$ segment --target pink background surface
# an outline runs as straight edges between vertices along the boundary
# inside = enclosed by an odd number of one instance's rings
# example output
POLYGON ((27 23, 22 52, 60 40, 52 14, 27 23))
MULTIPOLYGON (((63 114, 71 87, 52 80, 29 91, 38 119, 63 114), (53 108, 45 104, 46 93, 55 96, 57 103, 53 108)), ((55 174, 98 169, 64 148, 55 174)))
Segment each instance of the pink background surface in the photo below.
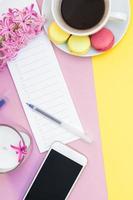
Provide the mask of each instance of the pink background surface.
MULTIPOLYGON (((88 164, 84 172, 77 183, 74 189, 69 198, 71 200, 107 200, 107 194, 106 187, 102 154, 100 139, 100 135, 98 123, 98 119, 96 103, 94 83, 93 76, 92 64, 90 58, 79 58, 68 55, 55 48, 54 48, 61 67, 63 73, 79 115, 83 126, 86 131, 91 128, 93 132, 94 141, 92 145, 88 145, 80 141, 68 144, 88 157, 88 164)), ((33 139, 33 148, 30 156, 20 167, 13 171, 9 173, 0 175, 0 199, 13 200, 21 200, 29 185, 34 175, 41 163, 45 155, 46 154, 40 154, 36 145, 29 126, 22 108, 12 80, 8 69, 5 69, 4 72, 0 73, 0 95, 1 97, 5 96, 9 98, 8 103, 0 112, 0 123, 5 123, 16 126, 16 125, 20 125, 27 129, 30 133, 33 139)), ((40 7, 42 2, 43 1, 39 1, 40 7)))

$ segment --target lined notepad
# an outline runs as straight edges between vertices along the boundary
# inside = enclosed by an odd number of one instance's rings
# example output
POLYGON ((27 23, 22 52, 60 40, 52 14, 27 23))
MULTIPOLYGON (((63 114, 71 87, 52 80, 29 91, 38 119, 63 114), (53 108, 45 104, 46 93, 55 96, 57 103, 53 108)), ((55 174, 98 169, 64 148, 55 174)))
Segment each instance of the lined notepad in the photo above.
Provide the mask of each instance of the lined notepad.
MULTIPOLYGON (((64 79, 52 47, 52 46, 47 37, 44 33, 42 33, 34 39, 23 49, 22 49, 17 57, 14 61, 8 63, 9 68, 16 87, 21 101, 28 120, 34 135, 36 141, 40 151, 41 152, 48 150, 49 146, 55 141, 61 141, 65 143, 78 139, 70 133, 48 120, 44 118, 37 113, 33 112, 25 103, 28 102, 38 106, 59 119, 68 123, 82 130, 81 124, 79 119, 75 108, 69 93, 66 83, 64 79)), ((37 5, 35 1, 31 0, 20 0, 21 4, 27 2, 27 4, 33 3, 37 5)), ((19 0, 11 0, 14 2, 19 0)), ((13 5, 15 8, 15 3, 13 5)))

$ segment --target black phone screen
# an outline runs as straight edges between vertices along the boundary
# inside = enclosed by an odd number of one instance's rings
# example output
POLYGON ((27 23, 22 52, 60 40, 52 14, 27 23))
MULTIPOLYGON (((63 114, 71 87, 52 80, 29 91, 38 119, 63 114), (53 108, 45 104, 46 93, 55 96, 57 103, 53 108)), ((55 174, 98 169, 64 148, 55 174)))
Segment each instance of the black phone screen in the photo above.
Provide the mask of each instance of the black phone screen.
POLYGON ((82 169, 83 166, 68 158, 52 149, 39 173, 34 182, 25 199, 26 200, 65 200, 65 199, 76 179, 82 169))

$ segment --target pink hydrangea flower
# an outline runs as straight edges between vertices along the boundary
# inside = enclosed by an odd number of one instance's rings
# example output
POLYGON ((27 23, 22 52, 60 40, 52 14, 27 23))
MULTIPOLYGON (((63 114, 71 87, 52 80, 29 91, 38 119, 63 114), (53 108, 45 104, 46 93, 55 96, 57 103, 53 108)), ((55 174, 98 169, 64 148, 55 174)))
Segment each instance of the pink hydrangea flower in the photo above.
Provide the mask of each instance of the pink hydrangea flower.
POLYGON ((27 7, 22 10, 19 10, 15 8, 13 9, 9 9, 7 13, 2 15, 0 18, 0 70, 4 68, 5 67, 7 62, 14 58, 18 53, 18 51, 26 45, 27 45, 28 41, 35 37, 37 35, 42 31, 43 23, 44 25, 44 20, 34 9, 34 4, 33 4, 29 7, 27 7))

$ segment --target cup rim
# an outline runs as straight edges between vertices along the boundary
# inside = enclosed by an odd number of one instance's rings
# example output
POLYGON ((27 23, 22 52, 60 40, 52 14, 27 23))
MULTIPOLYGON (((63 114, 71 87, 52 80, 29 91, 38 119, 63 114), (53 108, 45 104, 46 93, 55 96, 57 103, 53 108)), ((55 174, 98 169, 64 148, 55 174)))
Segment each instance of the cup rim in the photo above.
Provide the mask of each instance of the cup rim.
MULTIPOLYGON (((14 131, 21 139, 23 144, 25 145, 25 142, 22 136, 16 128, 10 125, 2 123, 1 125, 0 123, 0 127, 3 126, 8 128, 12 130, 14 130, 14 131)), ((15 168, 11 169, 4 169, 6 170, 2 172, 1 170, 0 173, 1 174, 3 174, 8 173, 15 170, 16 169, 20 166, 24 159, 24 156, 21 161, 15 168)))
MULTIPOLYGON (((109 0, 108 1, 108 6, 106 14, 104 19, 102 23, 99 22, 97 25, 89 29, 83 30, 79 30, 74 28, 66 24, 69 28, 70 27, 71 31, 69 30, 64 26, 63 25, 63 24, 59 22, 56 16, 55 11, 55 2, 57 2, 56 0, 52 0, 51 9, 52 14, 55 21, 60 28, 66 32, 72 35, 79 36, 86 36, 94 34, 103 28, 107 22, 109 18, 111 10, 111 1, 109 0)), ((99 21, 102 21, 103 17, 102 19, 99 21)), ((106 0, 104 0, 106 1, 108 0, 106 0)))

